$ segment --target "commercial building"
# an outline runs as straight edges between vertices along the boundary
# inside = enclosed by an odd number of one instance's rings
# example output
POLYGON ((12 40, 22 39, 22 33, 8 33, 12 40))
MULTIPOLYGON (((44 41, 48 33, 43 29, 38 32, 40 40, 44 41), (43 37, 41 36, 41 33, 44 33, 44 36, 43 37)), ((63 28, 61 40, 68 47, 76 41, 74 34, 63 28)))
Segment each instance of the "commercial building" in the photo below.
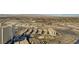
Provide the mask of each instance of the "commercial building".
POLYGON ((15 33, 14 32, 14 28, 11 26, 1 26, 0 29, 0 44, 6 43, 9 39, 13 38, 13 37, 15 33))

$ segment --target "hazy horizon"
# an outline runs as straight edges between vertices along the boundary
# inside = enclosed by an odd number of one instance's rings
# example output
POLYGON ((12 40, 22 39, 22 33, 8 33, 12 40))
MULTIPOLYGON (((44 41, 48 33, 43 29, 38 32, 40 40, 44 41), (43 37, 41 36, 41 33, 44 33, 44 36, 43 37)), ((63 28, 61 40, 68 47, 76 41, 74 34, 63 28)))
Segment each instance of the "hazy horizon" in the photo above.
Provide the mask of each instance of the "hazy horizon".
POLYGON ((79 17, 79 14, 0 14, 0 17, 4 17, 13 16, 58 16, 71 17, 79 17))

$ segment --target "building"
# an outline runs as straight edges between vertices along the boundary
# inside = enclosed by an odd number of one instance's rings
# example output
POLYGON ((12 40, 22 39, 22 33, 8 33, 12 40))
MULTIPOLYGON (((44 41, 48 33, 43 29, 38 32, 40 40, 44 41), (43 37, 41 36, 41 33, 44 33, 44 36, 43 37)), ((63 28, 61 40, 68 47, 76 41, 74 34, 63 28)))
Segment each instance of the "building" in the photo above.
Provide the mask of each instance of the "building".
POLYGON ((13 27, 11 26, 1 26, 0 29, 0 44, 6 43, 9 39, 13 38, 14 34, 15 34, 14 31, 13 27))
POLYGON ((0 26, 1 28, 1 24, 0 22, 0 26))
POLYGON ((48 28, 49 35, 54 36, 56 36, 56 31, 53 29, 52 28, 48 28))

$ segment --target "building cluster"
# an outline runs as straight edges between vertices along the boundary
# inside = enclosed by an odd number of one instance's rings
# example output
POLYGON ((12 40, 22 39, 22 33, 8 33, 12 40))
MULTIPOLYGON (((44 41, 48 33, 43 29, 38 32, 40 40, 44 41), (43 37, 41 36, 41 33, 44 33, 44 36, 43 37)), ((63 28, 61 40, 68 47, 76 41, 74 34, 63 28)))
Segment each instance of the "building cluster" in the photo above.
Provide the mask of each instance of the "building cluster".
POLYGON ((27 34, 31 33, 31 35, 36 35, 38 33, 39 34, 45 35, 48 34, 52 36, 56 36, 56 31, 53 29, 47 26, 47 27, 45 27, 45 24, 44 27, 41 26, 41 27, 39 27, 41 25, 44 25, 40 23, 41 24, 33 23, 33 24, 28 24, 27 22, 26 24, 22 24, 22 23, 16 24, 14 25, 12 24, 13 25, 10 24, 5 26, 2 26, 0 22, 0 42, 1 44, 6 43, 6 41, 8 41, 9 39, 12 39, 14 35, 16 35, 16 29, 17 29, 17 32, 22 33, 25 32, 27 28, 27 34), (21 30, 22 28, 23 30, 21 30), (35 25, 37 25, 35 26, 35 25), (45 27, 45 28, 44 27, 45 27), (24 28, 24 29, 23 28, 24 28))

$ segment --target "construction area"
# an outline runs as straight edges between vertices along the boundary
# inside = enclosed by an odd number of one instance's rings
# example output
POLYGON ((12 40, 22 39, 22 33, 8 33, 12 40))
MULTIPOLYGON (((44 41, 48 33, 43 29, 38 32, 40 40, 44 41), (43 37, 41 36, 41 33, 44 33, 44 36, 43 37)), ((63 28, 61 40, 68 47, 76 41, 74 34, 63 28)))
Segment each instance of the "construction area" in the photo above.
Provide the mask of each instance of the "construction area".
POLYGON ((41 17, 35 17, 29 16, 23 17, 19 16, 21 17, 0 17, 0 44, 68 44, 79 43, 78 41, 79 39, 79 18, 75 17, 49 17, 41 16, 43 17, 39 16, 41 17), (75 18, 75 22, 74 20, 75 18))

